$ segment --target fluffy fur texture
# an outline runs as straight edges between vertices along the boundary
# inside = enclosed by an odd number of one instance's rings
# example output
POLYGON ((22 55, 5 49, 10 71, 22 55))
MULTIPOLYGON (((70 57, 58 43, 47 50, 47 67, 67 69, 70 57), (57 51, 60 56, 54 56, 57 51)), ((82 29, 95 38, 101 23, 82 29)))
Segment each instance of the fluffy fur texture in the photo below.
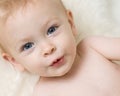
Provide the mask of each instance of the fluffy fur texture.
MULTIPOLYGON (((62 0, 67 8, 71 10, 72 10, 75 23, 79 33, 78 40, 78 42, 82 38, 88 35, 93 35, 91 34, 100 35, 111 36, 115 36, 119 37, 120 35, 120 27, 119 29, 120 21, 120 13, 119 9, 120 4, 120 0, 62 0)), ((1 59, 0 60, 0 96, 31 96, 32 91, 36 82, 37 82, 38 78, 37 76, 31 76, 31 75, 26 73, 22 74, 18 72, 9 64, 1 59)))

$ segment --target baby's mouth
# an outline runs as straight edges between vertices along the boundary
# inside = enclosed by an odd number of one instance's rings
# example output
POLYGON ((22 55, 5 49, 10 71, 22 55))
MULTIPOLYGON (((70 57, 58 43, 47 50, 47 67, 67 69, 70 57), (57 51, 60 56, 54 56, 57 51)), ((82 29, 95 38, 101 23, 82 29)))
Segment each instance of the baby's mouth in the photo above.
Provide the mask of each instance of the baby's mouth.
POLYGON ((59 58, 54 61, 51 65, 51 66, 56 67, 57 67, 63 64, 64 60, 64 57, 63 56, 59 58))

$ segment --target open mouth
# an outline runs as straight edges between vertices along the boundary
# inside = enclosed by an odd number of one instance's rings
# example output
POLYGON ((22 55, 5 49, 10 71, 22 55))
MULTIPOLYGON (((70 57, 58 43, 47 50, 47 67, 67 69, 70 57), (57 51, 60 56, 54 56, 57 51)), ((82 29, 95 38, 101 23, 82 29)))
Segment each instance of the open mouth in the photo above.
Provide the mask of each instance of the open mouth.
POLYGON ((52 66, 57 67, 61 65, 63 65, 64 59, 64 57, 62 57, 60 58, 55 60, 51 65, 52 66))

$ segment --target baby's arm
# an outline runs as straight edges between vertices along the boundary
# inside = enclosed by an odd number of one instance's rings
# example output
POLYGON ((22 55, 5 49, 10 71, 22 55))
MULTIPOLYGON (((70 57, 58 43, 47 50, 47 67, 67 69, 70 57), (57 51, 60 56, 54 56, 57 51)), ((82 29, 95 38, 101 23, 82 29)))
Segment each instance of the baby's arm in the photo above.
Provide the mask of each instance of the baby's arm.
POLYGON ((89 37, 84 40, 86 44, 90 47, 95 50, 106 58, 112 60, 120 60, 120 38, 115 38, 105 37, 101 37, 97 36, 95 37, 89 37))

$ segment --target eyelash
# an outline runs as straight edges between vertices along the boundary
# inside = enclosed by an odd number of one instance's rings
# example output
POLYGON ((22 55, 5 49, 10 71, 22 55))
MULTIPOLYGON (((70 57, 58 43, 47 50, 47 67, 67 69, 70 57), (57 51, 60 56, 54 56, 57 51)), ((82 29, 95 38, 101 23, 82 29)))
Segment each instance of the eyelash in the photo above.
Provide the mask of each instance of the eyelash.
POLYGON ((33 42, 29 42, 25 44, 24 44, 21 49, 22 51, 26 51, 32 48, 34 44, 33 42), (28 47, 28 48, 27 49, 27 47, 28 47))
POLYGON ((47 34, 48 36, 52 34, 57 30, 58 26, 54 25, 55 26, 52 26, 47 30, 47 34), (54 29, 53 30, 53 28, 54 28, 54 29))

